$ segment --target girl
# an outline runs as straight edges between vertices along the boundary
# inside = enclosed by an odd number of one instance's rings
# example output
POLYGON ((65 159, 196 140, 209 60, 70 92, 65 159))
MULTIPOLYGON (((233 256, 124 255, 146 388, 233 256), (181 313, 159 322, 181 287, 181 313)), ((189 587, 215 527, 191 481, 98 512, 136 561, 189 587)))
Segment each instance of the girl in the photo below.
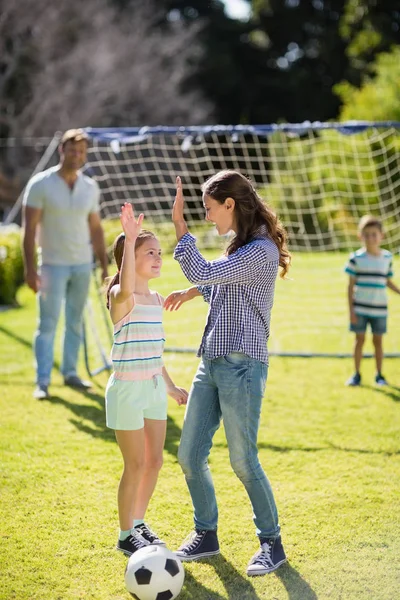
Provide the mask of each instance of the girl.
POLYGON ((149 291, 149 281, 160 276, 162 262, 160 245, 155 235, 148 231, 141 231, 143 213, 135 220, 131 204, 125 202, 120 217, 124 233, 118 236, 114 244, 114 255, 118 269, 107 290, 107 303, 114 326, 114 342, 112 350, 113 372, 106 387, 106 425, 115 430, 116 437, 123 459, 124 467, 118 490, 118 505, 120 532, 117 548, 128 556, 147 544, 164 544, 144 522, 145 513, 155 487, 161 465, 166 432, 167 406, 167 392, 179 405, 187 403, 187 391, 175 386, 163 365, 162 358, 164 339, 162 324, 163 299, 158 293, 149 291))
POLYGON ((268 365, 267 345, 275 282, 280 265, 284 277, 290 265, 290 255, 287 248, 285 231, 274 213, 262 201, 249 181, 238 172, 227 170, 218 173, 205 182, 202 189, 207 221, 214 223, 219 234, 224 235, 232 230, 235 234, 227 249, 225 256, 216 261, 207 262, 196 248, 195 239, 189 232, 183 215, 184 203, 181 180, 177 177, 177 192, 173 209, 173 220, 178 241, 174 255, 188 280, 198 286, 170 294, 165 303, 165 308, 175 310, 184 302, 200 294, 210 303, 208 318, 198 354, 201 360, 190 392, 178 455, 193 502, 195 530, 176 552, 183 561, 193 560, 220 553, 217 532, 218 512, 214 488, 207 461, 212 444, 213 437, 223 417, 232 468, 245 487, 251 501, 260 547, 247 566, 247 575, 262 575, 278 568, 286 559, 281 540, 276 505, 270 484, 258 460, 257 441, 261 406, 266 384, 268 365))

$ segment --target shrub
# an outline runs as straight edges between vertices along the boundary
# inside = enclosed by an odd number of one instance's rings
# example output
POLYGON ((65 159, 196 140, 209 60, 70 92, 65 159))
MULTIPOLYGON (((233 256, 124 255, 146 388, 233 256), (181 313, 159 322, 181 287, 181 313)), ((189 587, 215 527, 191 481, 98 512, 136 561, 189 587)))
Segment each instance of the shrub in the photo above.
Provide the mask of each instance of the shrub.
POLYGON ((0 228, 0 304, 3 305, 15 304, 17 291, 24 281, 24 274, 22 253, 21 246, 21 236, 19 228, 14 226, 0 228))

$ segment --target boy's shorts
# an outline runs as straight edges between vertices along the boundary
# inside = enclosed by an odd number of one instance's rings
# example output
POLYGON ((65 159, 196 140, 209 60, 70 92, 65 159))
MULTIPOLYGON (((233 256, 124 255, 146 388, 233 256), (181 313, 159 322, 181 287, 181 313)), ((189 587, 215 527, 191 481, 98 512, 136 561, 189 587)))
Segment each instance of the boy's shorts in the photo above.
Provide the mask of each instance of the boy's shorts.
POLYGON ((368 316, 357 314, 357 324, 350 323, 350 331, 357 333, 365 333, 369 323, 373 334, 380 335, 385 334, 387 330, 387 317, 378 317, 368 316))
POLYGON ((147 380, 129 381, 117 379, 114 374, 110 375, 105 394, 106 420, 107 426, 115 430, 136 430, 144 428, 144 419, 167 420, 167 397, 166 386, 162 375, 156 375, 152 378, 147 380))

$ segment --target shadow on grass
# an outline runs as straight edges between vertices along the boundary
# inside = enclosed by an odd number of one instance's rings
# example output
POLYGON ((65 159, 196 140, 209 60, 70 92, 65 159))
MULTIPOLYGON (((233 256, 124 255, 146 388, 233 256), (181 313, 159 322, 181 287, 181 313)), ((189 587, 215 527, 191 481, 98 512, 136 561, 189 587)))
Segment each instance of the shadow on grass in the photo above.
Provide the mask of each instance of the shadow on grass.
POLYGON ((400 387, 389 385, 380 387, 363 385, 362 387, 379 393, 396 402, 400 402, 400 387))
MULTIPOLYGON (((84 404, 76 402, 72 402, 58 395, 52 395, 49 399, 42 401, 62 405, 80 419, 71 418, 71 423, 80 431, 90 435, 95 438, 101 438, 107 441, 115 441, 115 436, 114 431, 106 426, 106 421, 104 405, 104 396, 93 392, 85 391, 81 391, 82 395, 97 402, 100 406, 89 404, 84 404)), ((165 450, 176 458, 178 447, 181 434, 181 428, 169 415, 167 418, 167 432, 165 444, 165 450)))
POLYGON ((249 579, 247 579, 236 569, 221 555, 209 560, 206 559, 201 562, 209 565, 214 568, 226 591, 226 595, 222 595, 206 587, 189 572, 185 569, 185 581, 182 593, 182 600, 186 599, 203 600, 225 600, 227 597, 230 600, 261 600, 261 598, 257 593, 249 579))
MULTIPOLYGON (((206 562, 215 570, 218 577, 225 587, 226 595, 223 596, 211 590, 200 583, 190 572, 186 571, 184 588, 182 598, 188 598, 199 600, 221 600, 227 597, 231 600, 260 600, 265 597, 264 591, 262 596, 259 595, 253 585, 251 578, 243 576, 223 555, 220 555, 206 562)), ((282 583, 287 592, 289 600, 317 600, 317 595, 305 579, 303 579, 298 571, 287 562, 279 568, 275 573, 266 576, 266 585, 269 578, 275 575, 282 583)))

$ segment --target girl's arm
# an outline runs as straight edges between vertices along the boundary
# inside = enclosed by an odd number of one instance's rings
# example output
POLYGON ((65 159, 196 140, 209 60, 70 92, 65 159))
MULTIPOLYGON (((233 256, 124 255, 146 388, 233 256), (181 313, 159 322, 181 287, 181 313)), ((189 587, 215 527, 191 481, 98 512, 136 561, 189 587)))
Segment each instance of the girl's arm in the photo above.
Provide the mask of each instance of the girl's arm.
POLYGON ((178 310, 182 304, 194 298, 202 295, 201 291, 195 286, 187 289, 175 291, 169 294, 165 300, 164 305, 164 309, 171 311, 178 310))
POLYGON ((167 389, 167 393, 174 399, 175 399, 178 405, 186 405, 188 397, 188 393, 185 389, 178 387, 174 384, 164 365, 162 371, 162 375, 167 389))
POLYGON ((396 293, 400 294, 400 288, 393 283, 391 279, 388 279, 387 282, 387 287, 396 293))
MULTIPOLYGON (((126 304, 129 300, 131 304, 130 308, 132 308, 134 301, 133 293, 135 288, 135 245, 138 234, 139 236, 144 215, 141 213, 136 221, 131 203, 125 203, 122 207, 120 217, 122 227, 125 234, 124 250, 119 277, 119 283, 112 287, 110 292, 111 310, 111 315, 114 322, 119 320, 118 313, 122 310, 118 305, 126 304)), ((123 313, 120 318, 126 314, 125 306, 123 306, 123 313)))

